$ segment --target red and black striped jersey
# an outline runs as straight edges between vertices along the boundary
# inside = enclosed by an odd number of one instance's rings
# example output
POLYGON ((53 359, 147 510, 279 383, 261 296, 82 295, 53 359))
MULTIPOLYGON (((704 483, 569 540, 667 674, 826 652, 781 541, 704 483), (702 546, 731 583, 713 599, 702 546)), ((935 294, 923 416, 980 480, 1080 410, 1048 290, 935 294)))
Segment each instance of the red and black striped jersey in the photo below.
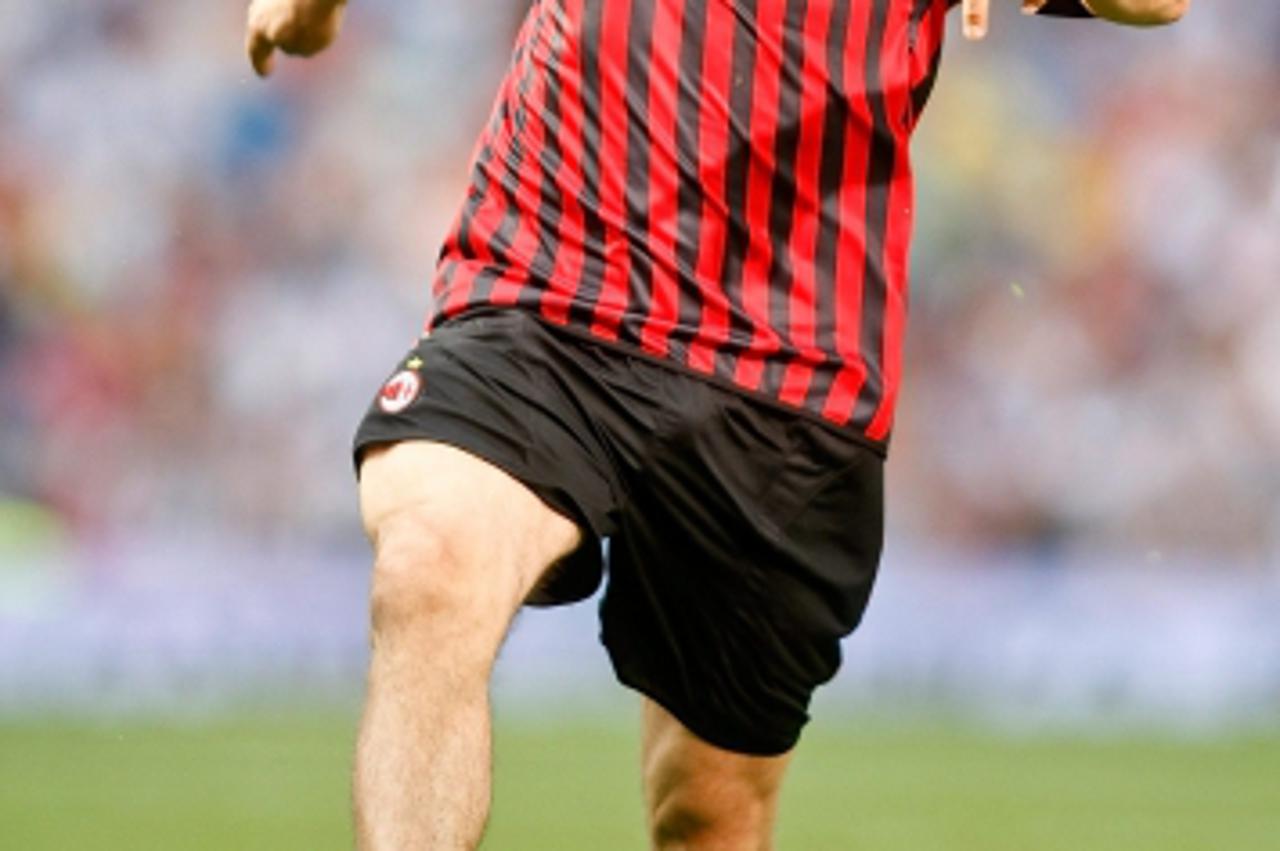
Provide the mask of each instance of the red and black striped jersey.
MULTIPOLYGON (((441 254, 427 329, 473 310, 515 306, 594 339, 637 350, 847 428, 881 448, 890 432, 901 371, 913 198, 908 142, 935 80, 951 0, 535 0, 516 43, 514 58, 476 152, 468 197, 441 254)), ((1053 6, 1079 8, 1079 0, 1054 0, 1053 6)))

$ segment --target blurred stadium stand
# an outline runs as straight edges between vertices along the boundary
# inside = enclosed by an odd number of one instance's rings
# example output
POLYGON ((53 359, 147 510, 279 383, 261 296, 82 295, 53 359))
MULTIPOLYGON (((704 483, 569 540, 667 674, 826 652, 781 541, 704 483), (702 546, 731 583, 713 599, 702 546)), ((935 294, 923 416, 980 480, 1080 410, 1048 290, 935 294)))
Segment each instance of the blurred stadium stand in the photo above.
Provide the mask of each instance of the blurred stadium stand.
MULTIPOLYGON (((52 0, 9 8, 0 35, 0 711, 51 705, 126 708, 268 694, 295 683, 334 693, 354 689, 362 662, 363 556, 354 512, 348 438, 373 389, 420 327, 433 255, 464 188, 464 162, 502 68, 519 5, 505 0, 457 3, 360 0, 334 53, 312 64, 286 63, 269 86, 253 80, 241 55, 242 3, 52 0)), ((883 586, 836 695, 857 702, 876 694, 1017 713, 1023 718, 1153 715, 1195 723, 1258 717, 1280 709, 1280 316, 1280 5, 1200 2, 1186 23, 1162 34, 1113 31, 1095 24, 1021 20, 1010 2, 986 45, 954 45, 917 146, 920 199, 906 390, 891 463, 890 550, 883 586)), ((530 615, 510 651, 503 686, 534 703, 534 673, 551 669, 596 689, 606 677, 586 606, 569 613, 530 615)))

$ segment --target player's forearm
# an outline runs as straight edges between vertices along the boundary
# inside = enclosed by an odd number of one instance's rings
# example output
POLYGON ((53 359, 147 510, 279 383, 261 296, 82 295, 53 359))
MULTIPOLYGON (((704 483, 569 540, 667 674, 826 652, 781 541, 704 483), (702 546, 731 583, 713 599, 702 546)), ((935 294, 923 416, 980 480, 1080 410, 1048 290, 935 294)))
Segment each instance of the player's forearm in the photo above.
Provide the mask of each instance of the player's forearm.
POLYGON ((1092 12, 1099 17, 1118 23, 1135 26, 1157 26, 1175 22, 1181 18, 1189 8, 1191 0, 1083 0, 1092 12))

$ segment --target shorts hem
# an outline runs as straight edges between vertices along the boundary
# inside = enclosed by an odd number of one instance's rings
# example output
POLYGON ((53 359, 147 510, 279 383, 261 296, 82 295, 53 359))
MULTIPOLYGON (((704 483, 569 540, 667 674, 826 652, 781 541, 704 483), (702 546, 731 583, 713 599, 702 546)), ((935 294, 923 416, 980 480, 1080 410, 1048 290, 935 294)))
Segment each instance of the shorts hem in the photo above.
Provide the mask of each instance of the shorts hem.
POLYGON ((621 669, 615 661, 615 676, 620 684, 652 700, 668 712, 696 737, 713 746, 730 752, 757 757, 775 757, 785 755, 794 749, 799 742, 801 730, 792 735, 771 740, 763 739, 743 740, 721 734, 699 719, 692 719, 656 686, 645 678, 635 676, 621 669))

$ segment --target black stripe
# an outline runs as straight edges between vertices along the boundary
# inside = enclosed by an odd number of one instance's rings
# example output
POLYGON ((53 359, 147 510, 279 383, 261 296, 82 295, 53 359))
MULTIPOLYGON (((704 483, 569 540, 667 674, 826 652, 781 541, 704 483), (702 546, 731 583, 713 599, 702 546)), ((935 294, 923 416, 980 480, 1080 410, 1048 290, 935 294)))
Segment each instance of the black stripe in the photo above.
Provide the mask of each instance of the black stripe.
POLYGON ((584 0, 584 15, 580 40, 582 109, 583 120, 581 144, 583 177, 582 204, 584 215, 583 264, 578 288, 571 305, 570 322, 586 327, 590 325, 595 307, 599 299, 605 274, 605 226, 600 214, 601 194, 602 99, 601 52, 603 37, 603 10, 608 0, 584 0))
MULTIPOLYGON (((482 268, 476 277, 470 299, 475 303, 486 302, 491 298, 494 282, 502 275, 509 272, 513 265, 509 252, 520 223, 516 197, 519 181, 519 173, 525 157, 524 137, 529 119, 523 100, 532 86, 531 75, 526 62, 528 47, 527 37, 517 44, 510 71, 514 83, 504 100, 501 114, 508 117, 511 128, 510 143, 504 155, 497 152, 497 182, 504 201, 504 210, 498 228, 490 238, 487 248, 493 259, 482 268)), ((476 184, 482 198, 487 196, 492 189, 487 172, 482 167, 478 172, 476 184)))
POLYGON ((431 300, 430 319, 428 323, 428 328, 433 329, 441 317, 442 310, 454 284, 458 266, 457 261, 451 258, 445 260, 445 249, 441 250, 441 258, 436 270, 437 284, 432 293, 431 300))
POLYGON ((940 68, 943 50, 939 43, 935 48, 930 60, 930 67, 925 77, 912 87, 910 95, 913 122, 919 119, 924 110, 933 91, 940 68))
POLYGON ((563 0, 544 0, 539 5, 539 22, 534 37, 547 41, 549 57, 544 72, 544 101, 537 105, 544 128, 544 140, 539 162, 542 173, 536 222, 538 240, 537 249, 530 263, 530 280, 521 294, 521 300, 529 295, 528 289, 535 289, 539 296, 545 292, 554 273, 555 261, 561 242, 560 227, 564 212, 563 195, 557 178, 564 161, 559 136, 562 128, 561 95, 560 36, 555 32, 547 32, 548 25, 553 31, 565 18, 563 0), (553 12, 544 11, 546 5, 554 6, 553 12))
MULTIPOLYGON (((455 239, 458 252, 462 257, 470 259, 472 255, 471 240, 471 232, 476 214, 487 196, 489 184, 486 170, 494 155, 493 147, 491 141, 486 141, 479 153, 473 166, 471 179, 456 230, 455 239)), ((443 259, 448 246, 441 248, 441 259, 443 259)))
POLYGON ((707 13, 706 0, 685 0, 681 29, 676 120, 678 185, 677 200, 677 242, 676 249, 679 287, 677 317, 678 326, 685 330, 683 343, 688 343, 687 336, 700 326, 703 301, 696 275, 701 236, 702 196, 700 164, 700 120, 703 59, 707 13))
POLYGON ((723 375, 734 375, 738 354, 750 346, 755 328, 745 311, 742 294, 744 281, 743 270, 751 240, 746 214, 750 167, 753 158, 751 124, 757 44, 760 38, 768 36, 758 32, 755 0, 740 0, 735 11, 735 24, 731 60, 732 89, 730 94, 727 141, 728 147, 725 175, 725 204, 728 214, 721 270, 721 290, 729 304, 729 335, 717 354, 716 371, 723 375))
MULTIPOLYGON (((851 16, 848 3, 837 3, 834 8, 827 41, 828 88, 824 112, 824 124, 819 183, 820 203, 819 235, 815 258, 815 309, 817 320, 816 347, 831 357, 836 352, 837 288, 841 270, 838 265, 841 236, 841 191, 845 182, 844 165, 846 150, 846 135, 850 121, 848 94, 843 90, 845 69, 844 54, 851 16)), ((838 365, 828 363, 814 372, 807 398, 808 406, 820 409, 831 387, 838 365)))
POLYGON ((473 166, 466 199, 463 204, 456 233, 456 241, 463 256, 469 256, 471 229, 476 215, 488 193, 488 181, 486 170, 495 155, 493 142, 507 116, 507 106, 505 99, 494 111, 484 133, 484 143, 478 152, 473 166))
POLYGON ((854 408, 853 422, 864 429, 869 425, 880 403, 883 392, 882 360, 887 283, 885 277, 885 241, 889 222, 891 181, 896 167, 896 142, 888 114, 880 66, 889 12, 895 0, 875 0, 867 42, 865 80, 872 120, 872 131, 866 187, 865 253, 860 341, 861 355, 867 371, 854 408))
MULTIPOLYGON (((790 243, 795 215, 796 179, 794 168, 801 138, 803 81, 801 76, 804 45, 804 24, 808 0, 788 0, 785 15, 783 53, 775 146, 775 166, 772 184, 769 230, 772 246, 772 256, 768 279, 770 298, 769 312, 771 325, 783 338, 784 351, 792 348, 790 296, 794 280, 794 269, 791 262, 790 243)), ((780 356, 768 360, 761 391, 776 396, 781 389, 785 366, 780 356)))
MULTIPOLYGON (((937 44, 930 59, 930 67, 925 77, 913 85, 910 94, 911 110, 909 124, 913 124, 922 113, 933 89, 940 64, 942 44, 937 44)), ((913 64, 915 56, 919 49, 919 37, 923 22, 935 0, 915 0, 910 19, 908 44, 913 64)))
MULTIPOLYGON (((653 4, 650 0, 633 0, 628 28, 627 87, 627 170, 625 198, 630 266, 630 276, 624 317, 632 317, 645 312, 652 302, 653 263, 647 242, 650 229, 650 177, 652 141, 649 134, 649 75, 653 46, 654 25, 653 4)), ((624 340, 639 344, 639 327, 624 323, 620 330, 624 340)))
POLYGON ((937 0, 914 0, 911 15, 910 47, 915 48, 914 39, 917 33, 917 28, 927 14, 930 8, 937 0))
MULTIPOLYGON (((471 244, 472 230, 477 213, 489 197, 491 187, 487 170, 497 154, 494 141, 501 135, 504 126, 511 118, 509 91, 504 93, 491 114, 482 137, 484 141, 474 162, 466 199, 463 204, 455 236, 458 253, 464 258, 475 259, 471 244)), ((515 74, 523 55, 523 44, 517 43, 509 74, 515 74)), ((443 259, 448 249, 447 243, 441 250, 439 258, 443 259)))

